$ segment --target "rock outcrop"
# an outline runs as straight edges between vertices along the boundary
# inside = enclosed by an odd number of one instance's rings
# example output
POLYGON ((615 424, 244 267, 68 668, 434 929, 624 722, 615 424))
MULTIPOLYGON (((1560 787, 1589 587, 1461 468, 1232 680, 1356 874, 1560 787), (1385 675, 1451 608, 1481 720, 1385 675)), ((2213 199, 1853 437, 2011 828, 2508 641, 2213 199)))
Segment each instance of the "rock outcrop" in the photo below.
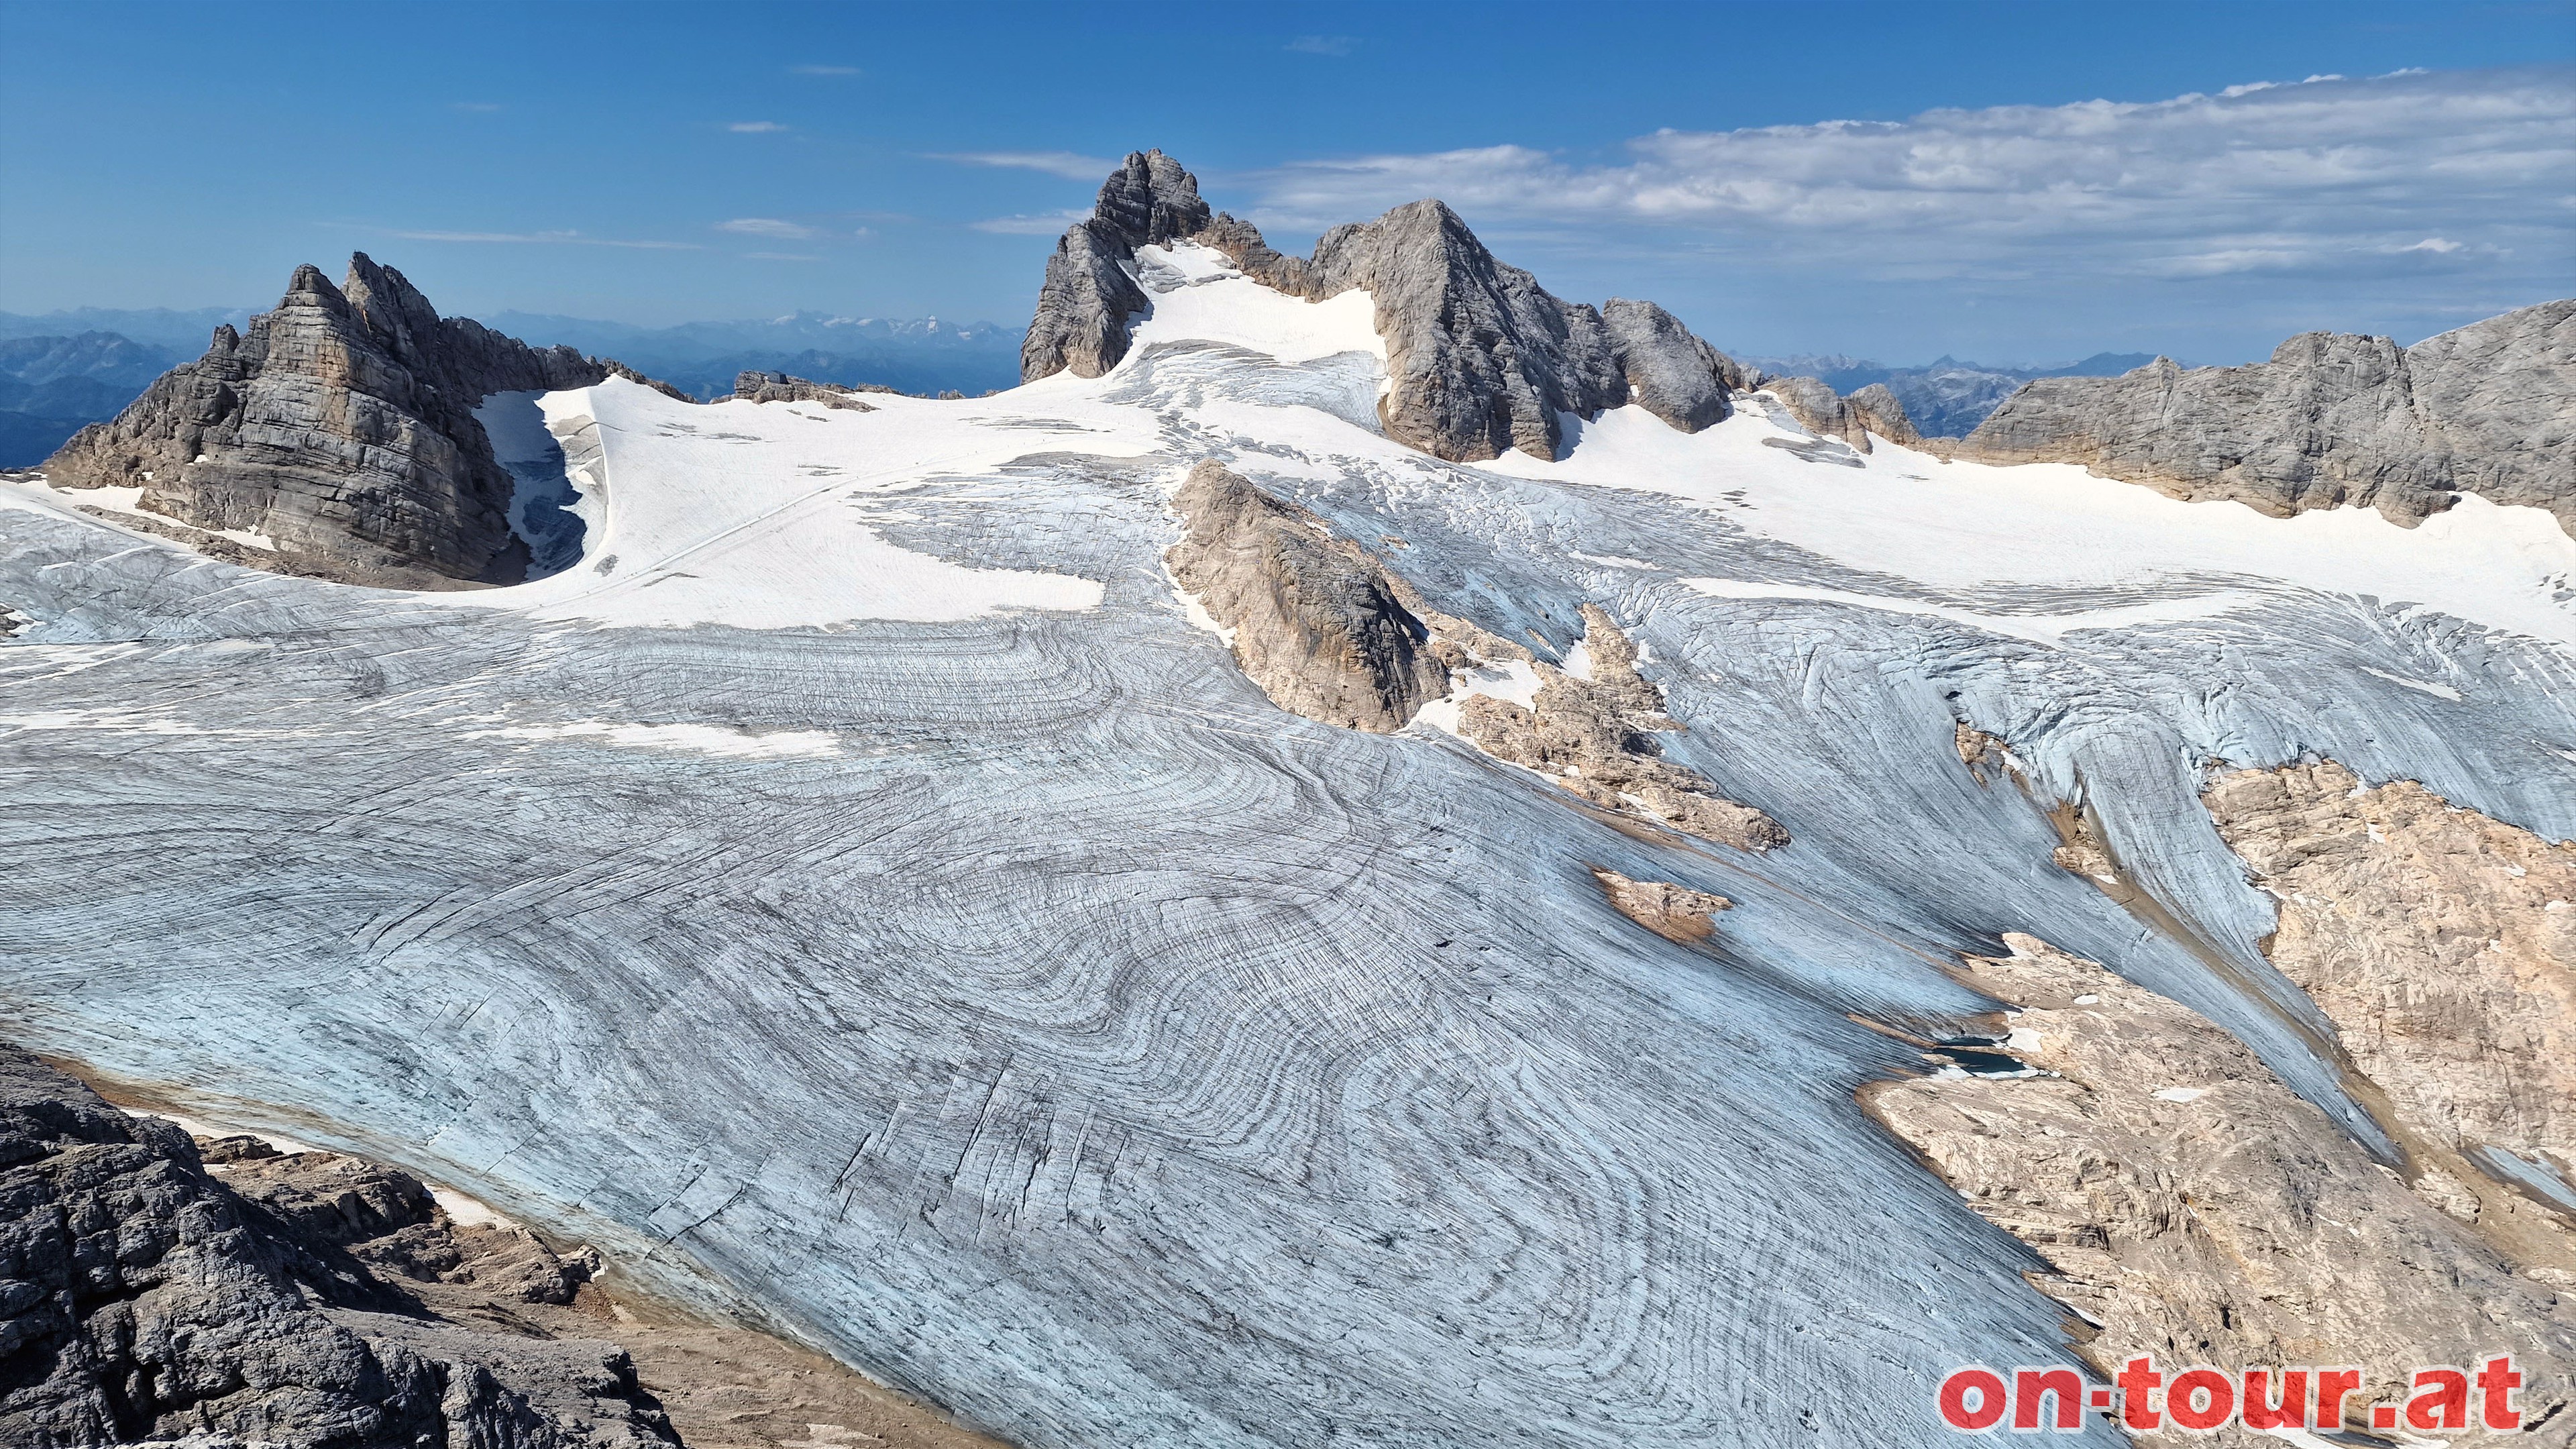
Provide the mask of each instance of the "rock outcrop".
POLYGON ((2472 1218, 2509 1215, 2527 1192, 2503 1185, 2516 1178, 2558 1184, 2558 1202, 2576 1214, 2576 1099, 2576 846, 2551 842, 2445 801, 2410 780, 2366 788, 2348 769, 2332 761, 2227 774, 2202 797, 2221 833, 2280 904, 2266 954, 2324 1012, 2356 1067, 2382 1089, 2404 1135, 2459 1159, 2442 1164, 2471 1194, 2462 1207, 2472 1218), (2518 1172, 2499 1152, 2531 1164, 2518 1172))
POLYGON ((1370 291, 1388 356, 1389 386, 1379 408, 1386 434, 1410 447, 1452 461, 1483 461, 1512 448, 1551 459, 1564 447, 1563 413, 1590 417, 1633 400, 1677 428, 1692 432, 1727 416, 1729 394, 1745 381, 1737 366, 1651 303, 1615 299, 1602 309, 1560 301, 1526 272, 1499 262, 1445 204, 1425 199, 1323 234, 1310 259, 1279 254, 1248 221, 1208 212, 1191 175, 1159 151, 1131 154, 1103 188, 1094 215, 1068 230, 1051 260, 1023 358, 1024 381, 1066 370, 1095 377, 1114 367, 1129 346, 1128 318, 1150 305, 1131 273, 1136 248, 1189 240, 1223 252, 1247 277, 1293 296, 1320 301, 1356 288, 1370 291))
POLYGON ((1790 843, 1787 831, 1759 809, 1720 797, 1712 781, 1694 769, 1663 759, 1653 735, 1683 728, 1664 714, 1662 694, 1637 671, 1637 649, 1606 611, 1588 602, 1580 607, 1586 625, 1580 673, 1537 661, 1528 662, 1540 682, 1529 707, 1485 693, 1472 694, 1458 704, 1457 734, 1497 758, 1533 770, 1568 792, 1608 810, 1639 813, 1687 835, 1762 853, 1790 843))
POLYGON ((1612 905, 1628 918, 1652 932, 1678 944, 1694 944, 1715 934, 1714 916, 1733 907, 1726 897, 1665 882, 1637 880, 1595 865, 1591 871, 1612 905))
POLYGON ((464 318, 442 318, 401 273, 356 254, 339 288, 310 264, 299 268, 278 308, 251 320, 246 334, 221 326, 203 358, 168 372, 112 421, 82 429, 44 467, 48 483, 61 488, 139 487, 141 507, 192 527, 265 536, 274 548, 247 550, 244 562, 359 582, 419 587, 514 583, 526 576, 530 553, 507 520, 513 486, 473 410, 494 392, 582 387, 632 372, 563 347, 538 350, 464 318))
POLYGON ((1199 462, 1171 499, 1184 533, 1164 556, 1174 579, 1224 632, 1243 671, 1285 710, 1333 725, 1382 733, 1403 728, 1425 703, 1448 692, 1448 671, 1431 650, 1429 628, 1403 603, 1401 586, 1363 548, 1334 534, 1315 514, 1267 493, 1213 459, 1199 462))
MULTIPOLYGON (((481 1332, 437 1317, 347 1249, 362 1240, 410 1230, 409 1257, 439 1256, 433 1205, 416 1179, 324 1155, 322 1180, 300 1180, 299 1158, 245 1161, 240 1151, 216 1153, 245 1169, 247 1192, 234 1189, 178 1126, 118 1112, 82 1085, 13 1048, 0 1047, 0 1319, 0 1440, 62 1449, 181 1438, 282 1446, 473 1444, 503 1449, 632 1449, 678 1442, 623 1351, 611 1343, 481 1332)), ((443 1256, 449 1274, 474 1272, 451 1242, 443 1256)))
POLYGON ((736 376, 732 399, 757 403, 780 402, 816 402, 828 408, 866 412, 875 409, 858 397, 865 393, 893 394, 894 389, 878 385, 843 385, 816 381, 775 372, 745 371, 736 376))
POLYGON ((1902 402, 1883 384, 1871 384, 1844 398, 1819 379, 1808 377, 1766 377, 1761 377, 1757 386, 1774 396, 1800 425, 1820 437, 1843 441, 1862 454, 1872 452, 1871 434, 1905 446, 1921 442, 1921 437, 1908 418, 1902 402))
POLYGON ((2274 517, 2346 505, 2370 507, 2409 527, 2472 492, 2498 503, 2546 507, 2576 531, 2576 300, 2560 300, 2510 312, 2401 349, 2388 338, 2317 332, 2289 338, 2262 365, 2184 370, 2166 358, 2117 378, 2054 377, 2031 382, 2004 402, 1964 443, 1960 455, 2001 462, 2073 461, 2104 477, 2144 484, 2179 499, 2232 498, 2274 517))
MULTIPOLYGON (((1863 1089, 1866 1108, 1916 1149, 1980 1214, 2032 1246, 2050 1265, 2032 1283, 2076 1313, 2077 1352, 2107 1378, 2133 1355, 2154 1354, 2161 1367, 2359 1364, 2366 1378, 2345 1402, 2350 1428, 2369 1430, 2368 1404, 2404 1398, 2402 1375, 2416 1365, 2467 1363, 2509 1349, 2524 1370, 2526 1423, 2563 1415, 2576 1393, 2576 1298, 2565 1280, 2527 1274, 2440 1206, 2440 1182, 2408 1183, 2376 1163, 2319 1109, 2288 1090, 2232 1035, 2185 1007, 2028 936, 2011 935, 2012 957, 1971 959, 1962 981, 2013 1008, 1987 1025, 1993 1047, 2038 1073, 1943 1072, 1863 1089)), ((2216 1435, 2144 1436, 2142 1443, 2270 1444, 2279 1441, 2231 1427, 2216 1435)))

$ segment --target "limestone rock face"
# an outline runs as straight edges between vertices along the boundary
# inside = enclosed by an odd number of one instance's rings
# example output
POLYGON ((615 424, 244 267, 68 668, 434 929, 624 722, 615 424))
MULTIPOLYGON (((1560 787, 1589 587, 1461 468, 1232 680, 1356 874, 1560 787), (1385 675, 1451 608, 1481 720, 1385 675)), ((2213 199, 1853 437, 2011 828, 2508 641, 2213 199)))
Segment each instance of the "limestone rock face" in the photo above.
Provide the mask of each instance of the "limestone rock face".
POLYGON ((892 393, 895 389, 878 385, 847 386, 794 377, 783 373, 744 371, 737 376, 732 395, 734 399, 758 403, 777 402, 816 402, 828 408, 866 412, 875 410, 868 404, 859 400, 858 394, 871 392, 892 393))
POLYGON ((1923 440, 1911 421, 1901 400, 1883 383, 1871 383, 1843 399, 1846 414, 1863 441, 1870 432, 1897 444, 1911 446, 1923 440))
MULTIPOLYGON (((2188 1008, 2027 936, 2009 935, 2013 957, 1972 960, 1962 980, 2015 1009, 1992 1025, 1998 1047, 2042 1075, 1930 1075, 1863 1089, 1866 1107, 1924 1155, 1979 1213, 2032 1246, 2050 1266, 2032 1282, 2098 1327, 2076 1350, 2106 1377, 2133 1355, 2153 1353, 2166 1373, 2188 1365, 2360 1364, 2368 1372, 2347 1403, 2351 1428, 2368 1428, 2367 1404, 2396 1396, 2411 1365, 2469 1363, 2510 1343, 2527 1377, 2527 1423, 2576 1396, 2576 1301, 2517 1265, 2440 1205, 2441 1183, 2409 1184, 2379 1165, 2314 1106, 2288 1090, 2233 1036, 2188 1008)), ((2216 1436, 2147 1436, 2143 1441, 2262 1445, 2278 1441, 2232 1428, 2216 1436)))
POLYGON ((114 420, 82 429, 44 467, 49 483, 64 488, 141 487, 141 506, 200 529, 241 531, 271 539, 276 559, 246 548, 243 561, 367 582, 425 587, 518 582, 528 570, 528 548, 510 530, 507 515, 513 484, 472 411, 491 393, 589 386, 626 370, 565 348, 535 349, 464 318, 442 318, 400 273, 357 253, 337 289, 314 266, 299 267, 277 310, 252 319, 246 334, 219 327, 205 356, 162 377, 114 420))
POLYGON ((1862 454, 1872 452, 1871 434, 1906 446, 1922 442, 1902 403, 1884 384, 1871 384, 1844 398, 1817 377, 1765 377, 1759 379, 1760 388, 1772 394, 1800 425, 1822 438, 1841 440, 1862 454))
POLYGON ((2291 337, 2262 365, 2184 370, 2166 358, 2117 378, 2051 378, 2034 381, 2003 403, 1967 440, 1962 454, 1995 461, 2078 462, 2102 476, 2145 484, 2176 498, 2233 498, 2274 517, 2345 505, 2373 507, 2409 527, 2472 491, 2499 503, 2545 507, 2576 528, 2576 300, 2560 300, 2514 311, 2401 349, 2387 338, 2318 332, 2291 337))
POLYGON ((8 1280, 0 1311, 0 1441, 70 1448, 189 1437, 307 1449, 354 1445, 468 1444, 559 1449, 633 1449, 677 1443, 622 1350, 605 1342, 496 1335, 439 1320, 342 1250, 343 1245, 397 1226, 417 1229, 432 1222, 428 1196, 415 1179, 319 1153, 206 1163, 184 1131, 158 1119, 126 1117, 80 1084, 14 1048, 0 1047, 0 1264, 8 1280), (218 1175, 229 1170, 262 1175, 266 1194, 236 1192, 218 1175))
POLYGON ((2358 1068, 2385 1091, 2405 1131, 2465 1159, 2449 1166, 2491 1218, 2514 1207, 2496 1180, 2514 1175, 2492 1155, 2508 1152, 2576 1184, 2576 909, 2576 850, 2449 804, 2410 780, 2365 789, 2347 768, 2331 762, 2228 774, 2203 796, 2221 834, 2279 900, 2279 923, 2267 955, 2325 1013, 2358 1068))
POLYGON ((1157 150, 1131 154, 1101 188, 1093 216, 1068 229, 1048 263, 1036 311, 1022 349, 1022 378, 1028 382, 1067 369, 1082 377, 1100 377, 1123 359, 1129 344, 1129 317, 1147 309, 1148 301, 1129 270, 1138 246, 1159 245, 1198 233, 1211 220, 1193 177, 1169 157, 1157 150))
POLYGON ((1429 701, 1448 692, 1448 671, 1430 649, 1429 630, 1401 600, 1401 589, 1378 563, 1352 541, 1331 536, 1320 518, 1264 491, 1212 459, 1198 463, 1171 502, 1183 519, 1184 535, 1165 555, 1174 578, 1225 629, 1244 672, 1284 709, 1327 723, 1385 734, 1401 728, 1429 701))
POLYGON ((1248 221, 1208 212, 1192 177, 1159 151, 1131 155, 1103 189, 1094 215, 1067 231, 1049 267, 1023 357, 1024 381, 1066 370, 1097 377, 1126 355, 1129 317, 1150 305, 1130 271, 1136 248, 1188 239, 1221 251, 1252 280, 1306 300, 1323 300, 1356 288, 1370 290, 1388 355, 1389 389, 1379 408, 1387 435, 1433 456, 1456 461, 1486 461, 1511 448, 1553 459, 1565 444, 1561 414, 1591 416, 1634 400, 1677 428, 1693 432, 1727 416, 1727 394, 1744 382, 1740 368, 1651 303, 1614 300, 1604 309, 1564 302, 1542 289, 1529 273, 1499 262, 1445 204, 1425 199, 1325 233, 1310 259, 1279 254, 1248 221))

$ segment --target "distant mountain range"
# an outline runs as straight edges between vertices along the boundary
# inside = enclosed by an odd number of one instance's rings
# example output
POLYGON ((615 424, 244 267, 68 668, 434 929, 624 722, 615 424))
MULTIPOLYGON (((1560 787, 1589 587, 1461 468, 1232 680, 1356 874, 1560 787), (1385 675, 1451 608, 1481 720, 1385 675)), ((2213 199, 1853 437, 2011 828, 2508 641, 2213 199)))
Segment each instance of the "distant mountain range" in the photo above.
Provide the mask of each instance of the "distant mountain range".
POLYGON ((2117 376, 2154 361, 2154 354, 2105 352, 2063 366, 2036 368, 1996 367, 1944 357, 1921 367, 1897 368, 1838 354, 1740 358, 1744 363, 1776 376, 1814 376, 1845 395, 1873 383, 1885 383, 1904 405, 1910 420, 1926 436, 1964 437, 2025 383, 2037 378, 2072 376, 2117 376))
POLYGON ((550 315, 504 312, 485 320, 489 326, 539 347, 565 343, 595 356, 610 357, 704 399, 730 394, 737 374, 746 370, 777 371, 844 386, 871 382, 918 394, 954 390, 973 395, 1019 383, 1022 329, 985 322, 958 324, 936 319, 848 318, 804 311, 772 319, 688 323, 660 329, 550 315))
POLYGON ((156 378, 183 359, 179 352, 112 332, 90 331, 68 336, 15 337, 0 341, 0 467, 27 467, 40 463, 84 424, 112 417, 156 378))

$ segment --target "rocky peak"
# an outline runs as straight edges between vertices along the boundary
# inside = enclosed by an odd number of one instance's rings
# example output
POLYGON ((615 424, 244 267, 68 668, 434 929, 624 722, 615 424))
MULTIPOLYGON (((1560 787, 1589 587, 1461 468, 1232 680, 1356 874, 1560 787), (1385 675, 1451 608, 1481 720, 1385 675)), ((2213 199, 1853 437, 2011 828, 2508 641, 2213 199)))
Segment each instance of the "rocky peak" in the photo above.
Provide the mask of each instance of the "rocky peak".
POLYGON ((1319 301, 1356 288, 1370 291, 1389 358, 1389 389, 1379 408, 1387 435, 1432 456, 1479 462, 1512 448, 1551 459, 1564 447, 1562 413, 1587 416, 1634 401, 1677 428, 1693 432, 1728 415, 1728 394, 1745 380, 1737 366, 1652 303, 1615 300, 1603 309, 1564 302, 1545 291, 1530 273, 1499 261, 1447 205, 1431 198, 1399 206, 1373 221, 1339 226, 1321 236, 1311 258, 1290 257, 1271 248, 1252 224, 1224 213, 1211 216, 1190 174, 1160 152, 1133 153, 1104 186, 1093 216, 1069 229, 1051 260, 1023 355, 1024 381, 1066 370, 1091 378, 1114 368, 1128 349, 1130 319, 1150 306, 1130 272, 1137 247, 1187 239, 1222 251, 1247 277, 1293 296, 1319 301))
POLYGON ((298 266, 277 309, 252 319, 246 334, 220 325, 204 357, 167 373, 114 420, 81 430, 44 467, 58 487, 140 486, 142 507, 198 529, 251 534, 273 545, 232 550, 226 556, 290 572, 409 587, 453 587, 455 582, 512 583, 526 576, 530 551, 510 529, 507 513, 513 485, 472 410, 494 392, 584 387, 631 371, 565 347, 536 349, 463 318, 444 318, 401 273, 358 253, 339 287, 311 264, 298 266))

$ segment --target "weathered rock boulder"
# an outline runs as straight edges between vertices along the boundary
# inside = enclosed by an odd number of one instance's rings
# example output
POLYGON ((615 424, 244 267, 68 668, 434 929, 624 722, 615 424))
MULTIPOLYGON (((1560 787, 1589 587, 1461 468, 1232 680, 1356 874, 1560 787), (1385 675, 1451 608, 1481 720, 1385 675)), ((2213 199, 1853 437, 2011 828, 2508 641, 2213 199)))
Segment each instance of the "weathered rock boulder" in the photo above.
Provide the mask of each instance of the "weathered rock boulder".
POLYGON ((1431 199, 1400 206, 1373 221, 1336 227, 1319 239, 1312 258, 1289 257, 1268 246, 1255 226, 1227 214, 1210 217, 1192 176, 1159 152, 1132 154, 1104 188, 1094 215, 1067 231, 1049 268, 1023 357, 1024 381, 1066 370, 1095 377, 1114 367, 1129 346, 1128 318, 1150 306, 1131 273, 1136 247, 1188 240, 1220 250, 1245 276, 1293 296, 1320 301, 1353 289, 1369 290, 1388 355, 1389 388, 1379 410, 1387 435, 1429 454, 1456 461, 1484 461, 1512 448, 1551 459, 1564 447, 1563 413, 1590 417, 1633 400, 1677 428, 1693 432, 1726 416, 1728 393, 1744 382, 1740 369, 1653 304, 1616 299, 1603 309, 1563 302, 1540 287, 1529 273, 1499 262, 1447 205, 1431 199))
POLYGON ((342 1248, 390 1227, 430 1225, 430 1200, 416 1179, 325 1154, 259 1155, 229 1150, 211 1167, 185 1132, 161 1119, 127 1117, 82 1085, 15 1048, 0 1046, 0 1442, 71 1449, 177 1439, 312 1449, 383 1445, 472 1444, 498 1449, 635 1449, 678 1442, 621 1349, 603 1342, 484 1332, 439 1319, 342 1248), (244 1195, 218 1174, 255 1173, 267 1191, 244 1195))
POLYGON ((1836 394, 1830 386, 1814 377, 1764 377, 1759 378, 1759 388, 1772 394, 1800 425, 1821 438, 1841 440, 1862 454, 1872 452, 1871 434, 1905 446, 1921 442, 1921 436, 1909 419, 1901 401, 1883 384, 1871 384, 1846 397, 1836 394))
POLYGON ((463 318, 443 318, 403 276, 360 253, 337 288, 310 264, 299 268, 278 308, 251 320, 246 333, 218 327, 206 355, 163 376, 112 421, 83 428, 44 467, 48 482, 61 488, 140 487, 140 506, 197 528, 259 535, 275 547, 236 550, 239 561, 363 582, 419 587, 517 582, 526 576, 530 551, 508 526, 512 482, 473 411, 491 393, 587 386, 631 371, 563 347, 538 350, 463 318))
POLYGON ((1332 535, 1322 519, 1257 487, 1211 458, 1197 465, 1171 500, 1183 523, 1183 536, 1165 555, 1174 578, 1224 631, 1244 672, 1284 709, 1326 723, 1384 734, 1401 728, 1429 701, 1448 692, 1448 672, 1430 648, 1430 630, 1402 601, 1402 589, 1374 558, 1352 541, 1332 535))
POLYGON ((2034 380, 2008 399, 1967 439, 1960 453, 1992 461, 2078 462, 2101 476, 2144 484, 2179 499, 2232 498, 2274 517, 2346 505, 2371 507, 2409 527, 2473 491, 2498 503, 2544 507, 2576 530, 2576 299, 2523 308, 2401 349, 2388 338, 2316 332, 2285 340, 2266 364, 2185 370, 2166 358, 2117 378, 2054 378, 2034 380))

